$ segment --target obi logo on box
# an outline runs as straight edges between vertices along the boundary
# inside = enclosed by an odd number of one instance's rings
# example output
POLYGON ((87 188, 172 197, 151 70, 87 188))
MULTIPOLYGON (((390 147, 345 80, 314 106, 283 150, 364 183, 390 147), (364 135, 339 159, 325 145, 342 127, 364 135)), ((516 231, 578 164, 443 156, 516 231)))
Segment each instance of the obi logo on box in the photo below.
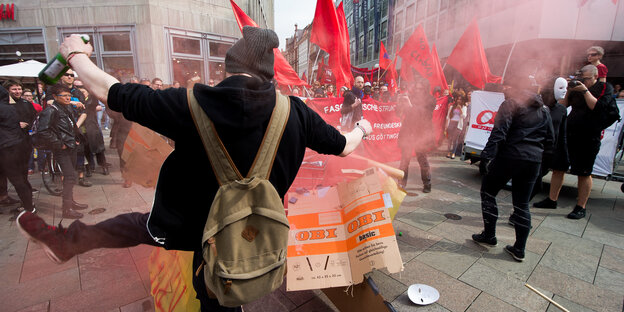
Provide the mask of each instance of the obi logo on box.
POLYGON ((336 232, 337 228, 331 228, 329 229, 313 230, 297 232, 295 236, 296 240, 300 241, 313 240, 333 238, 337 238, 336 232))
POLYGON ((349 233, 352 233, 362 227, 373 223, 382 221, 387 219, 383 216, 383 210, 379 210, 371 213, 370 214, 366 214, 361 216, 349 223, 347 229, 349 233))

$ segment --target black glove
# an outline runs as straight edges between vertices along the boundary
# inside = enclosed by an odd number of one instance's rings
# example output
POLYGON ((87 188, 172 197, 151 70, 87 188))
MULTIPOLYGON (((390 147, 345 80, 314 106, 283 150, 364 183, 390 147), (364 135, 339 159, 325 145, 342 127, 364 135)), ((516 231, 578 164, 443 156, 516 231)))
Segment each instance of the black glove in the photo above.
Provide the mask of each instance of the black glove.
POLYGON ((480 163, 479 164, 479 171, 481 175, 485 175, 488 174, 489 170, 490 159, 481 159, 480 163))

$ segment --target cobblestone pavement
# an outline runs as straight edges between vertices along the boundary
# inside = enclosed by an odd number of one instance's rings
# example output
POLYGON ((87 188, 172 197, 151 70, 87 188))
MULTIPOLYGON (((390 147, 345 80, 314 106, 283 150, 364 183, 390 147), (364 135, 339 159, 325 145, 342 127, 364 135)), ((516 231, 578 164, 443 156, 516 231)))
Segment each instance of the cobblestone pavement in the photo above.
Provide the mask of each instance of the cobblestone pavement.
MULTIPOLYGON (((405 270, 394 275, 381 270, 370 273, 385 299, 399 311, 558 311, 556 308, 524 286, 527 282, 571 311, 622 311, 624 292, 624 194, 620 190, 620 184, 596 179, 588 205, 588 216, 581 220, 570 220, 565 218, 575 204, 576 189, 574 177, 567 177, 557 210, 532 209, 533 228, 528 241, 526 259, 523 263, 516 263, 502 248, 515 240, 514 231, 507 223, 511 208, 511 192, 504 190, 497 196, 502 212, 497 229, 499 246, 487 249, 473 243, 469 237, 482 229, 479 189, 480 181, 477 166, 435 155, 431 160, 433 179, 433 191, 427 195, 422 192, 417 161, 413 162, 407 196, 394 222, 395 231, 403 233, 398 239, 405 270), (415 283, 429 284, 439 290, 441 298, 436 303, 423 307, 412 304, 406 294, 408 286, 415 283), (445 214, 458 214, 462 220, 448 219, 445 214)), ((150 294, 147 260, 153 247, 144 246, 122 249, 100 249, 83 254, 59 266, 47 259, 42 249, 22 236, 15 225, 13 207, 0 207, 0 277, 0 311, 154 311, 154 302, 150 294)), ((90 179, 94 185, 89 188, 75 186, 75 200, 90 204, 82 222, 94 223, 118 214, 132 211, 145 212, 151 207, 154 190, 136 186, 123 189, 115 150, 108 150, 107 155, 114 167, 108 177, 97 172, 90 179), (98 208, 105 208, 104 212, 97 214, 88 213, 98 208)), ((320 291, 285 292, 283 285, 280 290, 245 307, 245 311, 335 311, 334 307, 320 291)), ((30 175, 32 185, 40 190, 35 196, 38 214, 50 223, 59 223, 61 198, 49 195, 44 188, 39 174, 30 175)), ((541 200, 545 195, 540 193, 535 200, 541 200)), ((17 197, 11 188, 10 196, 17 197)))

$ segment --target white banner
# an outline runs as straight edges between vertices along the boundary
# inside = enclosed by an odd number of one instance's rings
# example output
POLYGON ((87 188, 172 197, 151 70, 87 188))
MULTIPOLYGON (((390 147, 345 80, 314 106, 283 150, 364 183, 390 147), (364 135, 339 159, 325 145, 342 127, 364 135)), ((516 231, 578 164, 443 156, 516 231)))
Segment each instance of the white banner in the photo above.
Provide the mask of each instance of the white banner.
MULTIPOLYGON (((482 151, 486 144, 494 124, 494 119, 500 105, 504 100, 504 93, 481 91, 474 91, 472 94, 470 112, 470 124, 466 134, 465 141, 466 147, 482 151)), ((598 176, 605 177, 613 173, 613 168, 615 155, 617 148, 619 136, 624 126, 624 100, 619 99, 617 103, 623 120, 615 123, 608 128, 604 130, 601 140, 601 146, 595 162, 592 174, 598 176)), ((568 106, 568 112, 572 109, 568 106)))

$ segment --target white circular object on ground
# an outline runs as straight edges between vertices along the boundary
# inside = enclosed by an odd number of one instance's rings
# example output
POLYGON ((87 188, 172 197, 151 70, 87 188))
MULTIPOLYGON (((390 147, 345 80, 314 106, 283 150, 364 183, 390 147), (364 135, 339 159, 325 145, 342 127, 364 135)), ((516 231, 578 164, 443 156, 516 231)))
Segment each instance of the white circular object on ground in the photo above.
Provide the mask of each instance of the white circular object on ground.
POLYGON ((438 291, 434 288, 430 286, 423 284, 412 284, 408 289, 407 293, 410 300, 416 304, 421 305, 428 305, 433 303, 437 301, 440 296, 438 291))

